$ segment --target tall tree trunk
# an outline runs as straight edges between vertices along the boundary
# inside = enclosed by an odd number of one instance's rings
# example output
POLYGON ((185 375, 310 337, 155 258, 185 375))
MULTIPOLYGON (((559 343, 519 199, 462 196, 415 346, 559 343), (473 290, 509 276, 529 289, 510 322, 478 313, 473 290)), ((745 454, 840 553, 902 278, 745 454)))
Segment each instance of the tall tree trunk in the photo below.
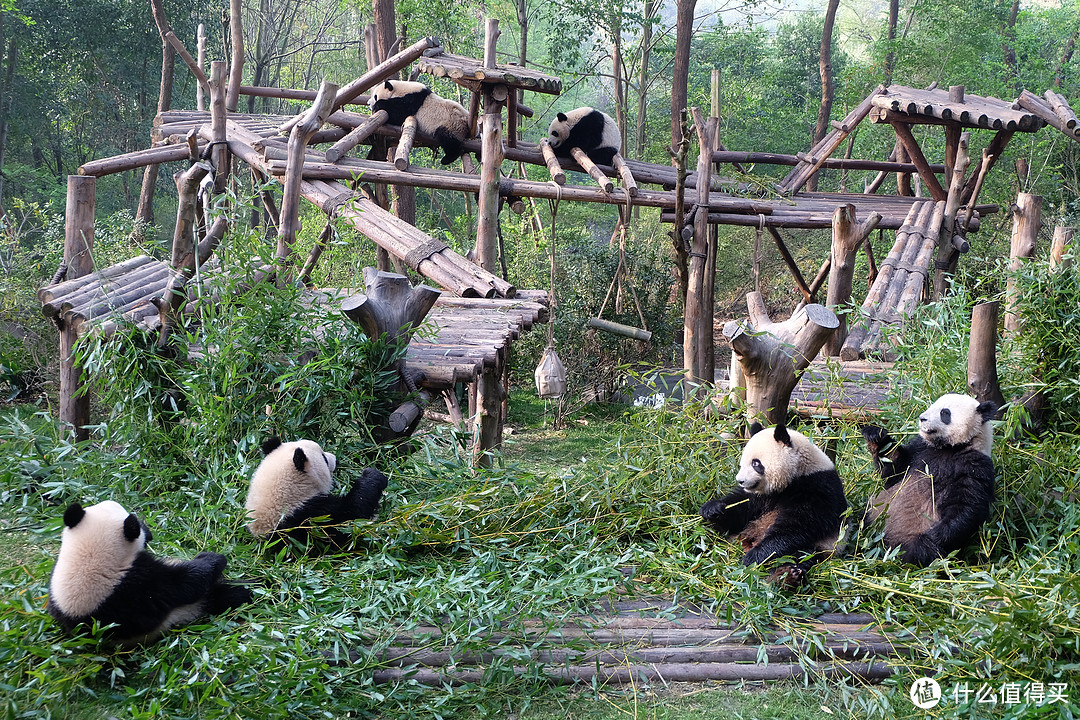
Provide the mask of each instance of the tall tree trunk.
POLYGON ((1019 0, 1012 0, 1002 33, 1003 41, 1002 47, 1004 60, 1006 66, 1014 88, 1018 94, 1023 90, 1019 78, 1017 59, 1014 46, 1015 36, 1015 25, 1019 10, 1019 0))
POLYGON ((619 129, 621 138, 620 153, 625 153, 627 133, 627 95, 624 81, 621 24, 621 19, 616 16, 612 29, 612 55, 615 99, 616 123, 619 129))
POLYGON ((377 47, 380 60, 384 60, 390 56, 390 51, 397 38, 395 9, 393 0, 373 0, 373 19, 376 29, 377 47))
POLYGON ((671 126, 672 148, 676 147, 682 139, 681 120, 683 111, 687 108, 687 90, 690 54, 696 4, 697 0, 676 0, 677 11, 676 22, 676 42, 674 58, 671 98, 671 126))
POLYGON ((6 66, 3 88, 0 94, 0 216, 3 216, 3 170, 5 162, 10 125, 10 113, 13 84, 18 55, 18 45, 16 37, 12 37, 8 43, 6 66))
MULTIPOLYGON (((159 165, 153 164, 147 166, 144 170, 142 185, 135 217, 136 221, 148 224, 154 224, 153 202, 158 175, 159 165)), ((171 44, 163 40, 162 45, 163 56, 161 77, 157 107, 158 114, 170 109, 174 83, 175 51, 171 44)))
POLYGON ((515 7, 517 20, 519 27, 519 63, 522 67, 526 66, 527 60, 528 34, 528 17, 526 4, 526 0, 515 0, 515 7))
POLYGON ((638 79, 638 90, 636 128, 635 132, 636 158, 641 159, 645 157, 645 142, 648 82, 648 74, 653 34, 652 21, 658 9, 661 0, 646 0, 644 19, 642 30, 638 79))
POLYGON ((1067 41, 1060 60, 1055 71, 1054 87, 1061 88, 1063 81, 1064 70, 1072 60, 1076 42, 1080 33, 1080 20, 1079 18, 1068 41, 1067 41))
MULTIPOLYGON (((825 16, 820 50, 819 71, 822 90, 822 96, 814 132, 813 144, 817 144, 828 133, 830 116, 835 94, 835 85, 833 77, 831 55, 832 36, 839 0, 829 0, 825 16)), ((808 190, 815 191, 817 187, 817 173, 807 183, 808 190)))
POLYGON ((244 62, 244 48, 241 0, 230 0, 230 31, 231 63, 226 98, 226 110, 234 113, 237 109, 244 62))
POLYGON ((899 7, 899 0, 889 0, 889 8, 887 34, 888 51, 885 58, 884 79, 884 84, 887 86, 891 84, 893 73, 895 69, 895 49, 894 44, 896 40, 896 35, 899 7))

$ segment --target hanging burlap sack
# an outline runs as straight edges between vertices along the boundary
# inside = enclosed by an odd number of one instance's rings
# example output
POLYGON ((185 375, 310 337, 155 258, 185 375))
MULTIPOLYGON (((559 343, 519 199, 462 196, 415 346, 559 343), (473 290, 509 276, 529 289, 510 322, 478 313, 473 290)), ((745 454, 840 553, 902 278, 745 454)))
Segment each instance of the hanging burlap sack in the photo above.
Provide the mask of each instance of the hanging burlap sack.
POLYGON ((534 373, 538 396, 543 399, 555 399, 560 397, 566 392, 567 384, 565 369, 553 346, 548 344, 534 373))

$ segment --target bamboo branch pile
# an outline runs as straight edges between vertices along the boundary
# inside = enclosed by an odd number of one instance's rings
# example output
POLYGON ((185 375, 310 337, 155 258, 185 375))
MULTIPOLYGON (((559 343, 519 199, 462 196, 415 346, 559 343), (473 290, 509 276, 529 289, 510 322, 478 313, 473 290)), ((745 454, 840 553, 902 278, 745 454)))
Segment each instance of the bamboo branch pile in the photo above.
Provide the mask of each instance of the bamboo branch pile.
POLYGON ((615 602, 596 615, 570 617, 558 628, 527 619, 520 628, 492 634, 487 640, 490 648, 472 654, 452 653, 442 640, 451 633, 437 626, 421 626, 394 638, 389 646, 376 651, 385 668, 375 671, 375 682, 415 681, 423 685, 482 682, 487 666, 504 662, 517 674, 528 674, 527 662, 552 684, 620 685, 642 682, 691 682, 796 679, 820 676, 878 682, 893 673, 886 659, 907 653, 887 636, 866 628, 873 620, 867 615, 823 615, 799 630, 777 629, 758 639, 696 608, 672 607, 669 600, 615 602))
POLYGON ((945 202, 922 201, 913 205, 903 226, 898 230, 896 239, 886 258, 880 263, 878 275, 860 309, 860 318, 850 332, 840 352, 841 359, 847 361, 859 359, 875 352, 882 340, 882 332, 891 325, 896 325, 912 312, 923 293, 933 262, 945 211, 945 202))

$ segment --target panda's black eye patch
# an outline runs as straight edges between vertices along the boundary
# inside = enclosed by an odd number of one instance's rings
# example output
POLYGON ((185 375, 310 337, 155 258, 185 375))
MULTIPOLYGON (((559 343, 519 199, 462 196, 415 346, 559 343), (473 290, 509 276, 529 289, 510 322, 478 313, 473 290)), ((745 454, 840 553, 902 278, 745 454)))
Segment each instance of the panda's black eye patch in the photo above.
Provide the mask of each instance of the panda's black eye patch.
POLYGON ((951 410, 947 408, 943 408, 940 412, 940 418, 942 423, 947 425, 951 423, 951 410))
POLYGON ((751 465, 754 471, 759 474, 764 474, 765 470, 764 466, 759 459, 753 459, 751 465))

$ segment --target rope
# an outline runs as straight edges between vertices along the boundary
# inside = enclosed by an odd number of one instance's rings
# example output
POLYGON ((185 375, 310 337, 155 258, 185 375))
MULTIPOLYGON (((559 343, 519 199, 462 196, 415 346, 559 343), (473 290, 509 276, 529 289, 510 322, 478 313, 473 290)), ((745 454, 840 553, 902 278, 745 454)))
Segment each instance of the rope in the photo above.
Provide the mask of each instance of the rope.
POLYGON ((404 258, 405 263, 412 269, 419 272, 419 266, 423 261, 427 260, 433 255, 447 249, 450 247, 440 240, 434 238, 430 238, 417 246, 409 250, 406 254, 404 258))
POLYGON ((556 219, 562 196, 562 186, 552 180, 550 184, 556 188, 556 197, 548 200, 551 217, 550 226, 550 249, 549 278, 549 317, 547 335, 547 347, 553 347, 555 316, 555 300, 556 254, 555 241, 556 219))

